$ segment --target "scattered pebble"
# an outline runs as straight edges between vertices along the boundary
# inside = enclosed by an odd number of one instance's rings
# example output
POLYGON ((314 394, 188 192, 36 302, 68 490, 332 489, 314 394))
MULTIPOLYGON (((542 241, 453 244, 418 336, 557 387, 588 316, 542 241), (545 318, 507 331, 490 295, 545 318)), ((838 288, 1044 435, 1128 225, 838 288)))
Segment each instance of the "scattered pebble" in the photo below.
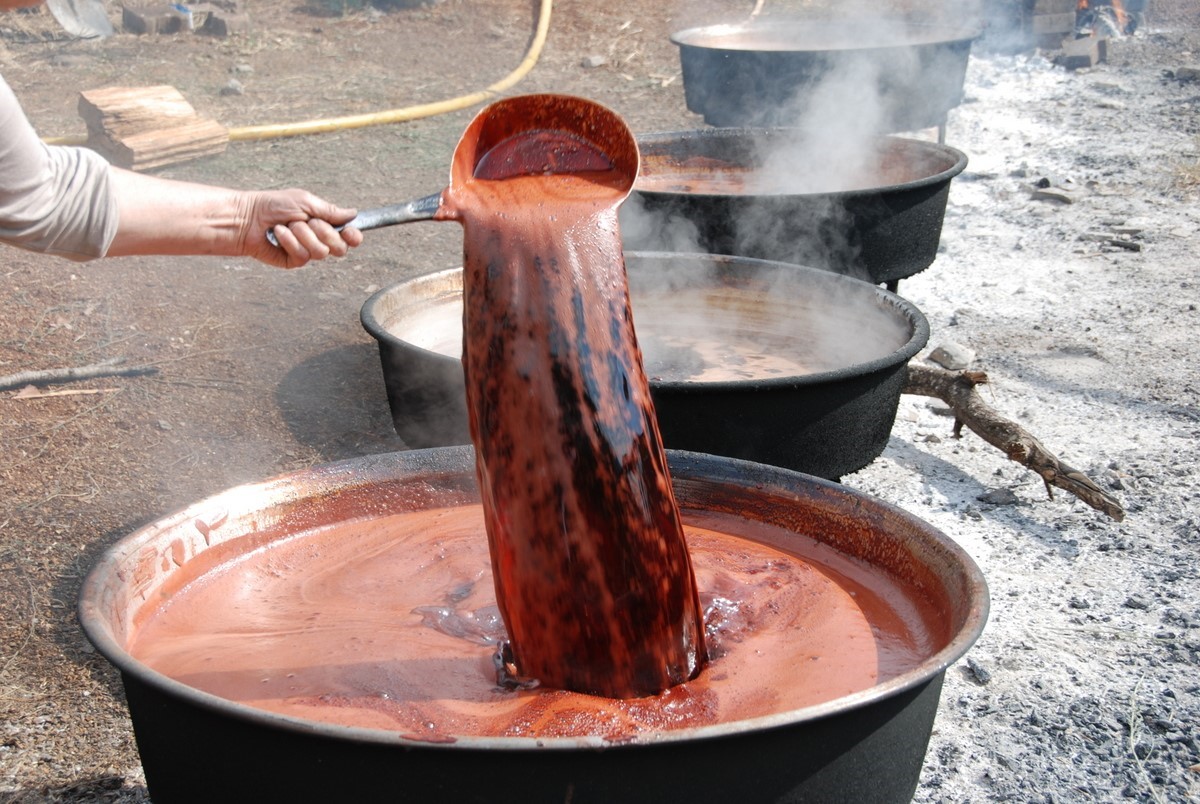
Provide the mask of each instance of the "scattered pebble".
POLYGON ((1009 488, 997 488, 977 496, 977 500, 996 506, 1003 506, 1014 505, 1018 503, 1019 499, 1015 493, 1009 488))
POLYGON ((968 656, 966 663, 969 675, 973 681, 982 686, 988 684, 992 678, 992 674, 978 661, 968 656))
POLYGON ((976 357, 974 350, 954 341, 944 341, 930 353, 929 360, 949 370, 960 370, 965 369, 973 363, 976 357))

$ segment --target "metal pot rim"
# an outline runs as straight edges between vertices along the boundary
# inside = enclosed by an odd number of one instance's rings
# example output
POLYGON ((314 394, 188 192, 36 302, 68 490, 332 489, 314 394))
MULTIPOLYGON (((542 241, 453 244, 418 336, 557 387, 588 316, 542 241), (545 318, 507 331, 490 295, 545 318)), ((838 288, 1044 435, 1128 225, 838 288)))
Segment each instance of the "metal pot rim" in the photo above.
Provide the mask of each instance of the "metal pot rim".
POLYGON ((907 48, 922 46, 939 46, 962 42, 972 42, 983 34, 982 27, 966 25, 924 22, 878 16, 867 18, 868 23, 889 25, 902 32, 936 33, 941 37, 935 40, 925 39, 913 43, 898 36, 897 41, 882 44, 867 44, 846 48, 798 47, 787 49, 763 49, 741 46, 722 46, 718 44, 696 44, 695 39, 764 30, 777 33, 781 30, 798 29, 808 32, 814 28, 841 31, 852 25, 862 25, 864 21, 852 19, 825 19, 783 15, 755 19, 746 22, 720 23, 690 27, 672 33, 668 38, 674 45, 708 51, 789 55, 907 48))
MULTIPOLYGON (((953 163, 947 168, 936 173, 906 182, 880 185, 869 188, 806 193, 783 192, 727 193, 718 192, 702 193, 667 192, 643 189, 635 181, 633 192, 650 197, 686 196, 690 198, 799 198, 844 199, 875 196, 880 194, 915 190, 948 182, 963 172, 968 163, 968 156, 959 149, 940 143, 892 135, 882 135, 876 141, 890 141, 917 151, 933 152, 953 159, 953 163)), ((787 127, 720 127, 715 128, 645 133, 636 136, 640 149, 649 144, 698 139, 745 138, 753 139, 780 136, 794 130, 787 127)))
MULTIPOLYGON (((892 292, 863 280, 812 267, 755 258, 698 253, 631 251, 624 256, 639 259, 690 259, 713 263, 722 262, 760 266, 767 268, 799 272, 817 277, 816 281, 827 282, 864 293, 872 292, 881 305, 886 305, 898 311, 910 323, 911 331, 905 344, 899 349, 881 357, 837 369, 789 377, 777 377, 751 381, 731 380, 697 382, 652 380, 650 387, 680 393, 700 394, 744 389, 749 386, 766 389, 803 387, 830 383, 870 375, 908 362, 925 347, 931 334, 927 318, 914 304, 892 292)), ((401 287, 420 281, 461 275, 461 268, 451 268, 401 281, 378 290, 367 299, 360 311, 360 320, 365 330, 379 342, 398 345, 442 361, 459 361, 443 353, 429 350, 398 338, 386 329, 377 311, 384 299, 401 287)))

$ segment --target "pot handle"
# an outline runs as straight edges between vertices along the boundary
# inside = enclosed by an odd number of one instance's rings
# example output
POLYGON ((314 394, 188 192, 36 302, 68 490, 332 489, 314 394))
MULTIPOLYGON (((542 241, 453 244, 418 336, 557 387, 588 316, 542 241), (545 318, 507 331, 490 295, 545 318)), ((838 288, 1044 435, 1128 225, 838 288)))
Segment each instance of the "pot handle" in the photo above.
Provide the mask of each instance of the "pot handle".
MULTIPOLYGON (((401 203, 361 211, 351 222, 335 227, 338 232, 348 226, 356 228, 361 231, 399 224, 433 219, 441 204, 441 192, 424 197, 401 203)), ((273 231, 269 229, 265 236, 271 244, 278 247, 279 243, 273 231)))

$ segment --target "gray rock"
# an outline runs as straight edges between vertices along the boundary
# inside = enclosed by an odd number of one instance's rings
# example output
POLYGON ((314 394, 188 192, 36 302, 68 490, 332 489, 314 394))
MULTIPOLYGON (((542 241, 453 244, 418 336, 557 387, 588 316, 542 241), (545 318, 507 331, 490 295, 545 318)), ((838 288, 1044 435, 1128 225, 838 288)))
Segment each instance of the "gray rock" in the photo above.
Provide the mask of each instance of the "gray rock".
POLYGON ((977 496, 978 500, 995 506, 1016 505, 1019 501, 1018 497, 1011 489, 1005 488, 997 488, 977 496))
POLYGON ((972 349, 953 341, 945 341, 934 349, 929 356, 930 360, 950 370, 959 370, 967 368, 975 361, 976 353, 972 349))

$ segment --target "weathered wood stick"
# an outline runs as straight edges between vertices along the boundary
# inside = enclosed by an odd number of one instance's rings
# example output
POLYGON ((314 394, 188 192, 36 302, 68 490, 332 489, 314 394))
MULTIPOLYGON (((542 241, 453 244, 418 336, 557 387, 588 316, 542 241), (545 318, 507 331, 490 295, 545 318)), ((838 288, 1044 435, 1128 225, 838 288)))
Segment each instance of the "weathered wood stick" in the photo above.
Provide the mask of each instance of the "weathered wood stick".
POLYGON ((158 372, 152 367, 115 368, 124 358, 112 358, 101 362, 85 366, 20 372, 15 374, 0 377, 0 390, 8 390, 29 385, 42 385, 57 384, 100 377, 123 376, 138 376, 158 372))
POLYGON ((1123 520, 1125 513, 1121 504, 1084 474, 1061 461, 1023 428, 999 414, 983 402, 974 387, 988 382, 986 373, 979 371, 951 371, 934 367, 910 364, 903 393, 937 398, 946 403, 955 414, 954 435, 959 438, 964 424, 986 441, 1004 452, 1008 457, 1032 470, 1043 479, 1049 496, 1053 498, 1052 486, 1056 486, 1071 493, 1092 507, 1119 521, 1123 520))

